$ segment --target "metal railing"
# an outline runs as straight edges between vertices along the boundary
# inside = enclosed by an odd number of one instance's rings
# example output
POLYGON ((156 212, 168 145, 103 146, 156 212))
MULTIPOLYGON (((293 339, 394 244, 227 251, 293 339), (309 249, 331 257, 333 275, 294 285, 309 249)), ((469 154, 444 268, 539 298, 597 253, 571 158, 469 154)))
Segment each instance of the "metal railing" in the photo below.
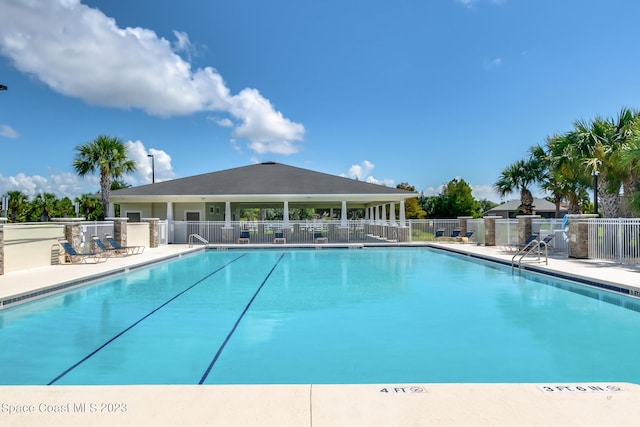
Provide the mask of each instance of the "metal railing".
POLYGON ((640 263, 640 219, 621 218, 609 219, 595 218, 597 219, 587 219, 581 220, 588 224, 588 257, 591 259, 598 259, 615 261, 620 264, 633 263, 640 263))
MULTIPOLYGON (((188 235, 197 234, 212 244, 220 244, 237 243, 242 232, 248 232, 250 244, 272 244, 277 233, 282 233, 287 243, 314 243, 318 233, 330 243, 342 242, 343 243, 388 242, 400 240, 399 226, 386 222, 378 221, 350 220, 345 223, 339 220, 320 220, 316 221, 290 221, 288 225, 281 221, 235 221, 228 223, 221 221, 173 221, 173 243, 188 243, 188 235)), ((406 226, 403 230, 410 230, 406 226)))

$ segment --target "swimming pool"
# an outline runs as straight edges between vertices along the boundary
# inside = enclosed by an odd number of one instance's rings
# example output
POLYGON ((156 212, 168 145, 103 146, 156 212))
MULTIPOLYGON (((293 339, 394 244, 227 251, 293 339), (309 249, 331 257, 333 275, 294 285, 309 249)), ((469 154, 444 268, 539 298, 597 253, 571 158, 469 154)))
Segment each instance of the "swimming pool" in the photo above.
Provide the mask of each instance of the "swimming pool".
POLYGON ((0 312, 0 365, 4 367, 0 384, 199 384, 497 382, 566 382, 617 381, 640 382, 640 369, 635 360, 640 348, 640 313, 631 309, 637 300, 533 275, 512 273, 509 268, 467 259, 426 248, 346 250, 289 250, 207 251, 143 269, 0 312))

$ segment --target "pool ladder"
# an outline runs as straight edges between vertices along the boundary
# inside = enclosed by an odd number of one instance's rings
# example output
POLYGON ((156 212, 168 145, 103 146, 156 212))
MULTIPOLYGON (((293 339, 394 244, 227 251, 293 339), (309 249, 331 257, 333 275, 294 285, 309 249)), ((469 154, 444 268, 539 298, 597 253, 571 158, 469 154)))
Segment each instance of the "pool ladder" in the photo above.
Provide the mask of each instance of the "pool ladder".
POLYGON ((545 265, 548 265, 548 249, 547 240, 541 241, 534 239, 516 253, 512 258, 512 269, 515 268, 517 262, 518 269, 520 270, 522 266, 522 261, 524 257, 530 254, 535 250, 537 253, 537 258, 538 262, 541 262, 541 252, 544 247, 544 255, 545 265), (517 261, 515 259, 520 256, 517 261))
POLYGON ((198 234, 194 233, 192 234, 190 234, 188 240, 189 248, 193 247, 194 240, 198 240, 199 241, 208 247, 209 243, 208 240, 207 240, 198 234))

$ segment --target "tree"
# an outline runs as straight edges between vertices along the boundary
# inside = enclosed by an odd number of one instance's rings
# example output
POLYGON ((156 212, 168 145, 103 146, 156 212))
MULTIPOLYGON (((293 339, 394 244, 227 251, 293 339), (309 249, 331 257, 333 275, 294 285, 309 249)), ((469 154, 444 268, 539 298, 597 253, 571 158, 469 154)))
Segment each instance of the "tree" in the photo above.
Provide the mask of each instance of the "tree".
POLYGON ((36 196, 30 203, 28 211, 28 220, 34 222, 47 222, 50 218, 58 216, 56 208, 57 203, 57 199, 55 195, 51 193, 44 193, 36 196))
POLYGON ((586 172, 581 159, 575 156, 571 147, 574 143, 575 135, 568 133, 563 135, 555 135, 547 137, 544 151, 544 155, 546 162, 547 174, 541 186, 546 191, 554 195, 556 206, 556 216, 558 215, 559 203, 558 198, 568 201, 569 205, 568 212, 571 214, 578 214, 582 212, 582 206, 588 198, 587 190, 589 189, 591 181, 590 174, 586 172))
POLYGON ((118 180, 125 174, 134 172, 136 168, 135 162, 127 158, 127 151, 125 146, 120 138, 101 135, 92 141, 76 147, 76 157, 73 163, 75 171, 81 176, 98 172, 100 177, 100 191, 102 206, 103 216, 109 212, 109 198, 112 179, 118 180))
MULTIPOLYGON (((405 200, 405 217, 408 219, 421 219, 426 218, 426 212, 422 208, 418 202, 418 197, 405 200)), ((415 187, 407 183, 401 183, 396 186, 396 188, 405 190, 415 192, 415 187)), ((399 207, 397 207, 398 211, 396 213, 396 219, 399 215, 399 207)))
POLYGON ((529 215, 533 213, 533 197, 529 187, 542 179, 543 171, 543 166, 541 162, 533 156, 527 159, 517 161, 507 166, 502 172, 499 178, 494 185, 495 190, 502 197, 506 196, 516 191, 520 191, 520 203, 519 210, 522 214, 529 215))
POLYGON ((75 202, 79 203, 79 215, 84 216, 86 220, 98 220, 104 217, 104 214, 102 209, 102 205, 99 201, 99 199, 96 194, 83 194, 80 198, 76 198, 75 202))
POLYGON ((444 186, 440 195, 425 202, 429 207, 429 216, 437 218, 455 218, 459 216, 470 216, 477 218, 481 216, 483 211, 480 204, 472 195, 472 189, 462 178, 454 178, 444 186))
POLYGON ((10 198, 8 205, 9 211, 7 214, 10 222, 23 222, 27 220, 27 215, 28 203, 27 196, 20 191, 14 190, 16 191, 8 191, 6 195, 10 198))

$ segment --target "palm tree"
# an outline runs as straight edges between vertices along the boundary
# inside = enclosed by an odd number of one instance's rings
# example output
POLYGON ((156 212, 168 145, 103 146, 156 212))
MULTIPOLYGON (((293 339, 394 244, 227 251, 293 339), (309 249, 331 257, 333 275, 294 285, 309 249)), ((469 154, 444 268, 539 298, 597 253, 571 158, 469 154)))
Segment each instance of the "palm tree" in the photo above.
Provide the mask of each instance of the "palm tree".
POLYGON ((6 195, 10 198, 8 205, 10 211, 6 214, 9 216, 10 222, 22 222, 26 221, 26 211, 28 207, 27 196, 20 191, 16 190, 14 191, 8 191, 6 195))
POLYGON ((533 156, 525 160, 519 160, 507 166, 501 173, 501 175, 494 185, 496 191, 502 197, 519 190, 521 203, 518 210, 523 214, 529 215, 533 213, 533 197, 529 188, 535 183, 541 181, 543 174, 543 164, 533 156))
POLYGON ((623 217, 628 217, 632 216, 632 202, 640 175, 640 112, 632 110, 627 108, 623 108, 618 115, 616 126, 616 139, 619 149, 615 154, 614 161, 621 176, 623 192, 623 197, 620 212, 623 217))
POLYGON ((125 174, 134 172, 136 168, 135 162, 127 158, 127 151, 125 146, 120 138, 101 135, 92 141, 75 148, 77 153, 73 163, 75 171, 82 177, 90 173, 99 172, 100 178, 101 199, 103 210, 103 216, 108 214, 109 210, 109 199, 111 184, 111 179, 117 180, 125 174))
POLYGON ((561 198, 569 202, 568 212, 571 214, 577 214, 581 213, 581 206, 588 197, 587 191, 590 187, 591 181, 590 175, 586 172, 580 160, 572 156, 573 151, 569 149, 573 143, 573 134, 570 133, 562 135, 554 135, 546 139, 545 150, 545 157, 548 163, 548 173, 550 177, 548 181, 542 183, 542 188, 561 198))
POLYGON ((91 194, 83 194, 80 198, 76 197, 75 202, 79 204, 79 214, 81 217, 83 214, 86 220, 96 220, 104 216, 101 205, 98 201, 97 195, 91 194))

